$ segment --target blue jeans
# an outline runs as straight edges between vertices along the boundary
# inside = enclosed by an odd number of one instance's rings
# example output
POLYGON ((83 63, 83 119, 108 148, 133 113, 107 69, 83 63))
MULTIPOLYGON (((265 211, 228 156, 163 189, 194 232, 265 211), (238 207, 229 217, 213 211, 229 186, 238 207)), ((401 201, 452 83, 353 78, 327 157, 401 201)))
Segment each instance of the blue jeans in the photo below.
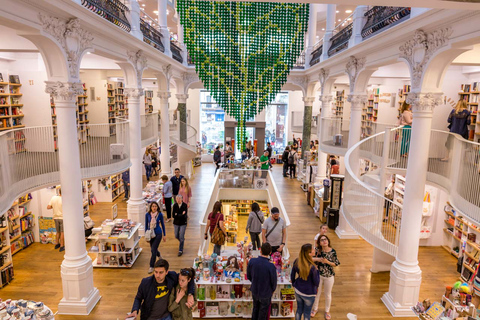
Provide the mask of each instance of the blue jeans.
POLYGON ((310 297, 306 297, 295 293, 295 295, 297 303, 297 308, 295 316, 295 320, 301 320, 303 314, 303 319, 306 320, 310 320, 311 318, 311 311, 315 300, 315 296, 310 297))
POLYGON ((156 261, 157 255, 158 252, 159 254, 158 248, 161 242, 162 238, 162 234, 158 235, 150 241, 151 252, 150 267, 153 268, 156 261))
POLYGON ((253 303, 252 320, 264 320, 268 319, 268 313, 271 302, 271 298, 258 298, 254 296, 253 297, 253 303))
POLYGON ((152 169, 152 165, 145 164, 144 167, 145 165, 146 177, 148 181, 150 178, 152 169))
POLYGON ((183 252, 185 237, 185 233, 187 225, 174 225, 174 230, 175 238, 180 241, 179 248, 179 252, 183 252))
POLYGON ((124 198, 128 199, 129 197, 129 192, 130 186, 126 183, 124 183, 124 189, 125 193, 124 194, 124 198))

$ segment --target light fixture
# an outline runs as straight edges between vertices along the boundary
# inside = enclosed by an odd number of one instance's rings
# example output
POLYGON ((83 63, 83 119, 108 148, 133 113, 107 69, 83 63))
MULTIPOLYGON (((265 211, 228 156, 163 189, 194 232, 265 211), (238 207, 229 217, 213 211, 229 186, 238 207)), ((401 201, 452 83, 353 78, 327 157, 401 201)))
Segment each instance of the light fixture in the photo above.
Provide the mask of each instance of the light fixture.
POLYGON ((340 20, 342 19, 338 19, 338 22, 342 21, 340 20))
POLYGON ((336 13, 339 13, 339 10, 336 10, 336 13))
POLYGON ((345 13, 350 14, 348 13, 352 13, 352 10, 346 10, 345 13))
POLYGON ((325 28, 322 28, 322 31, 325 31, 325 28))
POLYGON ((91 52, 87 52, 87 54, 91 54, 91 52))
POLYGON ((346 19, 349 21, 352 19, 350 18, 346 19))
POLYGON ((319 37, 320 36, 316 36, 317 40, 319 37))
POLYGON ((167 16, 169 14, 169 10, 167 8, 166 12, 167 16))
POLYGON ((156 10, 152 12, 155 14, 158 15, 158 11, 156 10))
POLYGON ((141 5, 144 7, 147 5, 143 4, 141 5))

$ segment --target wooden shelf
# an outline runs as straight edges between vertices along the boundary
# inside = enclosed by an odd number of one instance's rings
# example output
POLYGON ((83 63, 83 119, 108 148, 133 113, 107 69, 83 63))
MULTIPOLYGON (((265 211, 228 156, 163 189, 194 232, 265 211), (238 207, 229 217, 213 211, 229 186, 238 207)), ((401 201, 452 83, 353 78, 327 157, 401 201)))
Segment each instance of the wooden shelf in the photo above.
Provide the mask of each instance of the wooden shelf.
POLYGON ((32 212, 27 212, 27 213, 20 217, 20 219, 24 218, 32 214, 32 212))
POLYGON ((9 250, 10 248, 11 250, 11 246, 7 246, 1 250, 0 253, 1 254, 2 254, 9 250))
POLYGON ((454 224, 450 223, 448 220, 444 220, 445 223, 453 227, 455 227, 454 224))
POLYGON ((460 228, 456 226, 454 228, 459 231, 463 233, 461 234, 467 235, 469 234, 460 228))
POLYGON ((465 263, 463 263, 463 266, 473 273, 475 273, 475 270, 465 263))
POLYGON ((13 255, 17 253, 23 249, 24 248, 20 248, 16 249, 16 250, 12 252, 12 256, 13 255))
POLYGON ((477 262, 477 263, 479 262, 479 258, 476 258, 468 252, 466 250, 464 253, 473 260, 477 262))
POLYGON ((12 265, 12 261, 9 262, 0 267, 0 271, 2 271, 11 266, 12 265))
POLYGON ((10 242, 14 242, 15 241, 21 237, 21 234, 18 235, 10 239, 10 242))

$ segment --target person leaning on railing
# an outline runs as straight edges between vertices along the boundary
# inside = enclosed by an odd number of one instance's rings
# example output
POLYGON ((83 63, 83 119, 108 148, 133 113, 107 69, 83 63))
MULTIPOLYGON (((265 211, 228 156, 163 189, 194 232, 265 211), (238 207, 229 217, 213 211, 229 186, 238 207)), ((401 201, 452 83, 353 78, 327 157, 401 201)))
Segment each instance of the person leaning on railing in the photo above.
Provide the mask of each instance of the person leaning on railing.
MULTIPOLYGON (((455 133, 461 135, 464 139, 468 140, 468 127, 471 123, 470 111, 467 110, 467 104, 465 100, 461 99, 457 103, 455 108, 451 111, 447 120, 449 124, 448 127, 451 133, 455 133)), ((445 145, 448 151, 448 156, 440 160, 444 161, 448 161, 452 147, 452 143, 454 138, 453 135, 448 135, 446 144, 445 145)))

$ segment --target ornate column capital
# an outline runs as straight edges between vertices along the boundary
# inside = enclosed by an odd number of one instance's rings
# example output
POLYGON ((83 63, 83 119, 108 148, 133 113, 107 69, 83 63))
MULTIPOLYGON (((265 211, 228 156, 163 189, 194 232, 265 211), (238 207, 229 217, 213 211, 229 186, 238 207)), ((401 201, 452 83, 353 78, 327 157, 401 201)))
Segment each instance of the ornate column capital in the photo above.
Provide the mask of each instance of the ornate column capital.
POLYGON ((327 69, 321 68, 319 72, 319 81, 321 85, 322 89, 322 92, 326 81, 328 78, 329 74, 329 70, 327 69))
POLYGON ((64 20, 41 13, 39 13, 39 18, 43 31, 53 37, 59 44, 64 52, 67 59, 66 63, 69 70, 69 76, 78 80, 79 76, 80 61, 85 50, 91 47, 91 44, 94 38, 92 34, 84 29, 81 28, 79 19, 75 18, 74 19, 64 20))
POLYGON ((453 32, 452 27, 445 27, 447 28, 438 29, 430 33, 426 33, 422 30, 416 30, 412 38, 399 47, 400 53, 400 57, 406 60, 410 67, 411 71, 411 75, 412 87, 420 87, 422 79, 426 66, 435 52, 441 48, 447 45, 450 36, 453 32))
POLYGON ((170 97, 171 97, 171 93, 167 91, 157 91, 157 97, 159 97, 162 101, 163 102, 167 102, 170 97))
POLYGON ((351 103, 351 110, 356 111, 360 111, 362 110, 364 105, 367 101, 367 95, 365 94, 349 94, 347 100, 347 101, 351 103))
POLYGON ((350 87, 352 91, 355 90, 355 83, 358 75, 360 71, 364 66, 366 61, 366 58, 358 58, 358 60, 355 56, 351 56, 350 55, 348 63, 347 61, 345 72, 347 73, 349 77, 350 87))
POLYGON ((432 93, 410 92, 407 99, 407 103, 411 104, 413 114, 428 114, 432 115, 435 107, 442 103, 442 99, 443 93, 432 93))
POLYGON ((303 101, 305 106, 312 106, 315 99, 315 97, 308 97, 304 96, 302 99, 303 101))
MULTIPOLYGON (((76 96, 83 95, 84 92, 82 83, 76 82, 45 81, 46 85, 45 93, 52 95, 54 99, 58 102, 75 102, 76 96)), ((59 107, 70 107, 68 106, 56 106, 59 107)), ((74 103, 71 107, 75 107, 74 103)))
POLYGON ((186 100, 188 99, 189 95, 187 94, 176 94, 176 97, 178 101, 178 103, 185 104, 186 104, 186 100))
POLYGON ((127 51, 128 60, 133 66, 135 70, 136 74, 137 87, 140 88, 142 87, 142 79, 143 71, 146 69, 147 65, 147 58, 142 50, 137 50, 139 51, 127 51))
POLYGON ((142 96, 144 95, 144 89, 142 88, 125 88, 125 90, 124 91, 126 96, 131 99, 138 99, 142 96))
POLYGON ((334 100, 334 96, 331 94, 329 94, 319 95, 319 99, 322 103, 322 107, 330 103, 334 100))

